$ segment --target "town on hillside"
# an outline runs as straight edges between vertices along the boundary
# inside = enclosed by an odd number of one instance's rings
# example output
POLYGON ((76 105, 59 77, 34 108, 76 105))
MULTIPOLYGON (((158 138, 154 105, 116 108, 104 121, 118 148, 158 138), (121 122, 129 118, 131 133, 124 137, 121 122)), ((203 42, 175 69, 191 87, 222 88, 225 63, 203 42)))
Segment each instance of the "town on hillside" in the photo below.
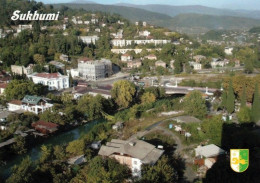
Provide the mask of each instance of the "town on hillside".
POLYGON ((143 17, 135 21, 129 20, 123 16, 103 10, 88 10, 78 8, 79 3, 50 5, 34 1, 12 0, 3 0, 0 4, 0 42, 0 182, 13 183, 49 182, 88 183, 123 183, 127 182, 142 183, 210 183, 239 182, 252 183, 259 182, 260 160, 260 27, 254 27, 248 30, 226 29, 213 30, 200 34, 185 34, 173 29, 160 26, 143 17), (35 10, 51 13, 61 12, 58 21, 10 21, 9 14, 22 7, 24 11, 35 10), (249 157, 241 160, 241 155, 234 159, 231 149, 249 149, 249 157))

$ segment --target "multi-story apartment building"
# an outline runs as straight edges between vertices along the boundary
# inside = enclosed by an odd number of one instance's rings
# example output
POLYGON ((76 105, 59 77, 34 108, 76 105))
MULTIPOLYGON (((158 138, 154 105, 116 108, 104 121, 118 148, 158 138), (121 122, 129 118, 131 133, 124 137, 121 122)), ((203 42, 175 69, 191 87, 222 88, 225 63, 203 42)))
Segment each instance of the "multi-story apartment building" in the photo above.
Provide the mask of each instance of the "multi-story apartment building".
POLYGON ((28 65, 27 67, 15 65, 11 65, 11 71, 16 74, 20 75, 24 74, 26 75, 31 74, 33 73, 33 69, 34 65, 32 64, 28 65))
POLYGON ((99 37, 95 35, 93 36, 80 36, 77 38, 83 42, 83 43, 88 44, 96 44, 96 41, 100 40, 99 39, 99 37))
POLYGON ((42 84, 49 87, 47 88, 50 90, 59 90, 69 88, 69 76, 63 75, 62 75, 59 73, 34 73, 30 75, 28 75, 28 78, 32 79, 34 83, 38 84, 42 84))
POLYGON ((93 60, 86 58, 80 58, 78 61, 78 66, 79 76, 85 78, 89 80, 97 80, 99 79, 108 77, 112 75, 112 62, 109 60, 104 59, 98 60, 93 60))
POLYGON ((140 45, 141 44, 143 45, 148 44, 152 44, 157 45, 171 43, 171 40, 156 40, 152 39, 142 40, 131 40, 117 39, 113 39, 112 41, 111 39, 111 44, 114 46, 118 47, 122 47, 134 44, 140 45))

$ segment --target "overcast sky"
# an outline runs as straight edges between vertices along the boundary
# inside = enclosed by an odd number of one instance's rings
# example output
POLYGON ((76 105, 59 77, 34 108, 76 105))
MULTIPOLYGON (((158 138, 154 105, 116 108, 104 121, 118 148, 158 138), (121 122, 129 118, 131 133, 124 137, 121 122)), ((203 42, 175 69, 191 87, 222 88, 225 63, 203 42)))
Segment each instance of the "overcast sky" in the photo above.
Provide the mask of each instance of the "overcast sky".
MULTIPOLYGON (((202 5, 207 6, 220 8, 237 9, 245 9, 256 10, 260 10, 260 0, 88 0, 90 1, 102 4, 110 4, 121 3, 142 4, 159 4, 180 5, 202 5)), ((74 0, 36 0, 46 3, 64 3, 71 2, 74 0)))

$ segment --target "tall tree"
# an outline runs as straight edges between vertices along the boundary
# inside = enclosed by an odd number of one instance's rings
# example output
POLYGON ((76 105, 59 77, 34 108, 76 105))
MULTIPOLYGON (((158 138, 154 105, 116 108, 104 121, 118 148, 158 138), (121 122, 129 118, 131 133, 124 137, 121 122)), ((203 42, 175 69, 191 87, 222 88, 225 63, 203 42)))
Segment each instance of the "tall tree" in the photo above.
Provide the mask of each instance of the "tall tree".
POLYGON ((246 94, 246 87, 244 84, 243 89, 243 91, 241 99, 241 108, 246 106, 247 99, 246 94))
POLYGON ((123 80, 121 80, 114 83, 112 90, 112 97, 115 101, 119 107, 123 107, 124 108, 128 107, 133 100, 136 90, 134 84, 129 81, 123 80))
POLYGON ((73 79, 70 71, 69 76, 69 84, 71 88, 73 85, 73 79))
POLYGON ((256 84, 255 89, 253 101, 252 108, 252 118, 253 122, 258 122, 256 121, 260 120, 260 100, 259 95, 258 84, 256 84))
POLYGON ((228 112, 229 113, 233 113, 235 109, 235 98, 234 91, 232 86, 232 82, 230 79, 228 90, 227 97, 226 108, 228 112))

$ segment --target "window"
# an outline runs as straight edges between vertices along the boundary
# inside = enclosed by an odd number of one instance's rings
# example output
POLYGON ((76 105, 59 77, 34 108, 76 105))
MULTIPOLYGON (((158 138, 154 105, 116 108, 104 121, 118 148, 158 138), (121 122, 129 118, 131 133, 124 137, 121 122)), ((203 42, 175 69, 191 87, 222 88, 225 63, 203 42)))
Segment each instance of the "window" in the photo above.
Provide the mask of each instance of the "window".
POLYGON ((134 161, 134 165, 137 165, 137 161, 134 161))

